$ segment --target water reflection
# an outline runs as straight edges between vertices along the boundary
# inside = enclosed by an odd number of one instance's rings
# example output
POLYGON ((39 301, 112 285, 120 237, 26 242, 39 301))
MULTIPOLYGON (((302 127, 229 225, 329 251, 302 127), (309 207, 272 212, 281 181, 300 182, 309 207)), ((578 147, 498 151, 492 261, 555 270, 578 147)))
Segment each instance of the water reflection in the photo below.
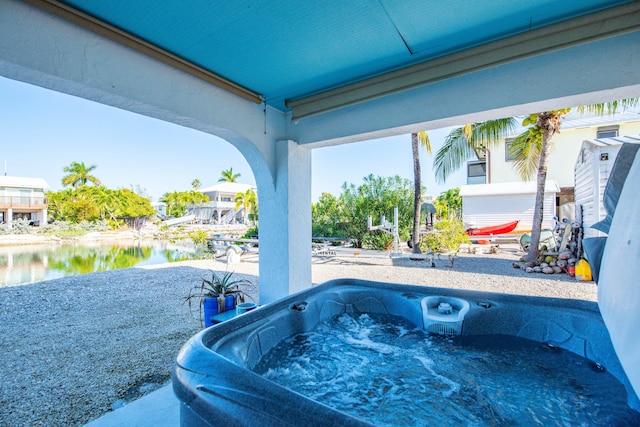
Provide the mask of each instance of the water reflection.
POLYGON ((202 255, 190 243, 176 244, 165 241, 142 241, 138 242, 117 243, 109 242, 95 242, 79 244, 63 244, 31 245, 4 247, 0 246, 0 286, 14 286, 38 282, 67 276, 125 268, 136 266, 160 264, 200 258, 202 255))

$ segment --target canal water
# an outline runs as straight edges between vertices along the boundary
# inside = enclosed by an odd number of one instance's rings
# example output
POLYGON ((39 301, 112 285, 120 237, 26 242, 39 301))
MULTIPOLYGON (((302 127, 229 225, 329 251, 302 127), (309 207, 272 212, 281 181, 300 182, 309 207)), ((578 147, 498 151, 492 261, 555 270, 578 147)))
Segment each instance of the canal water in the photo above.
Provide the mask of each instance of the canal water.
POLYGON ((13 246, 0 246, 0 287, 24 285, 62 277, 117 269, 151 265, 195 259, 200 259, 204 256, 189 242, 172 243, 167 241, 154 241, 108 242, 93 242, 78 244, 60 244, 56 243, 48 244, 13 246))

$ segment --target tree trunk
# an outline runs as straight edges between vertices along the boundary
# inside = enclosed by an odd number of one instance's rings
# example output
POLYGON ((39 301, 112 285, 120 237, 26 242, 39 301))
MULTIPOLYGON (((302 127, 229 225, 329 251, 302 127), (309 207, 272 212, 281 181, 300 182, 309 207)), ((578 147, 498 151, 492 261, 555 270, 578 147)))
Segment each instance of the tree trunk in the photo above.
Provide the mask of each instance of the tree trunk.
POLYGON ((543 129, 542 144, 540 154, 537 178, 537 186, 532 225, 530 245, 527 255, 524 257, 525 261, 535 261, 539 256, 539 246, 541 234, 544 210, 544 206, 545 186, 551 146, 551 139, 558 130, 562 116, 548 112, 538 114, 538 126, 543 129))
POLYGON ((413 223, 412 246, 412 254, 421 254, 420 244, 420 234, 421 204, 421 176, 419 152, 419 148, 418 135, 415 133, 411 133, 411 139, 413 156, 414 172, 414 214, 413 223))

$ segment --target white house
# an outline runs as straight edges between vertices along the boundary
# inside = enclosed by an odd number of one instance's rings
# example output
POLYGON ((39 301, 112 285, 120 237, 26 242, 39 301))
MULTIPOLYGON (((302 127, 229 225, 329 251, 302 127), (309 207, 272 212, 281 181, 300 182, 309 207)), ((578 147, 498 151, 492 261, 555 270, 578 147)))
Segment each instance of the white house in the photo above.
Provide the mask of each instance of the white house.
POLYGON ((221 182, 215 185, 198 190, 200 192, 208 196, 210 201, 208 204, 196 207, 196 209, 202 212, 195 212, 201 214, 195 216, 202 218, 202 213, 208 218, 213 218, 219 223, 227 223, 236 221, 237 216, 241 214, 243 209, 235 210, 236 205, 235 198, 238 193, 244 193, 251 188, 257 193, 256 187, 252 185, 233 182, 221 182))
MULTIPOLYGON (((560 131, 552 139, 553 146, 551 151, 547 174, 547 179, 557 182, 559 190, 556 196, 554 215, 560 218, 574 219, 574 163, 580 151, 583 141, 599 138, 616 137, 620 135, 640 135, 640 111, 625 111, 610 115, 597 116, 571 113, 564 118, 560 131)), ((517 135, 523 132, 525 128, 517 128, 513 135, 491 146, 475 160, 467 163, 467 184, 489 184, 523 182, 521 178, 514 168, 513 157, 509 155, 508 149, 510 144, 517 135)))
POLYGON ((640 144, 640 137, 620 137, 584 140, 574 165, 575 187, 575 199, 576 219, 582 224, 585 238, 606 235, 591 227, 597 222, 604 219, 607 215, 603 198, 605 189, 610 177, 611 172, 623 143, 640 144))
POLYGON ((5 223, 10 229, 14 220, 21 219, 29 220, 35 226, 46 224, 47 220, 47 210, 48 204, 45 195, 45 190, 50 187, 45 180, 40 178, 17 177, 11 176, 0 176, 0 223, 5 223))
POLYGON ((161 219, 163 219, 167 216, 166 209, 166 203, 162 202, 152 202, 151 205, 155 210, 156 212, 156 216, 161 219))
MULTIPOLYGON (((581 148, 583 141, 599 138, 606 138, 624 135, 640 135, 640 112, 636 111, 619 112, 614 115, 593 116, 570 113, 563 121, 559 132, 551 139, 553 144, 548 167, 547 179, 556 181, 561 189, 574 187, 573 164, 581 148)), ((513 167, 513 158, 509 155, 508 148, 514 137, 523 132, 525 128, 520 128, 515 131, 514 135, 489 148, 487 158, 484 163, 487 165, 484 183, 495 183, 521 181, 520 177, 513 167)))
MULTIPOLYGON (((465 227, 480 227, 496 225, 518 220, 518 225, 514 232, 521 233, 531 231, 537 182, 512 182, 510 183, 482 184, 466 185, 461 186, 460 193, 462 200, 462 211, 465 227)), ((555 208, 556 195, 560 190, 555 181, 546 181, 544 203, 543 228, 552 228, 554 224, 553 215, 555 208)))

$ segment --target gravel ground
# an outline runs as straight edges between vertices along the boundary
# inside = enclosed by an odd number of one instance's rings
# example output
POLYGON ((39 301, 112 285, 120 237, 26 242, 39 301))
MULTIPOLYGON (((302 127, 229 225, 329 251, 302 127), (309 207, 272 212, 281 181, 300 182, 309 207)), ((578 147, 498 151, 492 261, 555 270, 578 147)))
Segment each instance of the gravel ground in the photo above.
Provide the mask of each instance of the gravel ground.
MULTIPOLYGON (((159 387, 168 381, 177 353, 186 340, 201 328, 198 314, 189 311, 182 299, 210 270, 225 271, 228 265, 219 260, 203 260, 82 275, 15 287, 0 288, 0 347, 3 353, 0 368, 0 426, 77 426, 82 425, 159 387)), ((595 301, 597 292, 594 282, 579 282, 565 274, 557 275, 528 274, 511 266, 520 256, 515 249, 506 248, 495 254, 464 254, 459 256, 451 269, 448 259, 436 260, 434 269, 429 261, 412 261, 406 258, 393 259, 368 252, 346 253, 336 257, 314 257, 312 271, 314 283, 345 277, 391 282, 449 287, 588 300, 595 301)), ((258 263, 257 254, 244 255, 242 262, 228 267, 257 285, 252 291, 257 301, 258 263)))

